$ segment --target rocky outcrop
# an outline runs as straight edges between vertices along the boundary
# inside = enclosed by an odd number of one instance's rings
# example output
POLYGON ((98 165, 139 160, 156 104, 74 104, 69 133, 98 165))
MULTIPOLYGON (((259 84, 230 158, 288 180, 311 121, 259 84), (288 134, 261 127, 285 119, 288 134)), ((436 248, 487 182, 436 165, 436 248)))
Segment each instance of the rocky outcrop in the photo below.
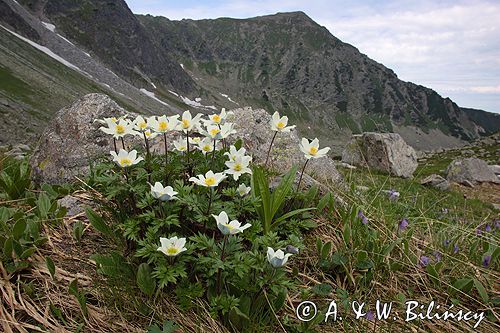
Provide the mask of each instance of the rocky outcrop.
POLYGON ((104 94, 88 94, 78 100, 71 105, 58 111, 55 117, 43 133, 30 161, 33 171, 33 178, 35 182, 40 183, 60 184, 76 181, 75 176, 84 176, 88 174, 89 164, 100 156, 107 154, 113 149, 112 138, 98 129, 101 125, 93 121, 97 118, 110 117, 117 117, 125 115, 126 111, 104 94))
POLYGON ((422 180, 421 183, 423 185, 430 186, 436 188, 440 190, 445 191, 449 190, 450 186, 450 184, 448 180, 441 176, 436 174, 431 174, 422 180))
POLYGON ((447 179, 454 182, 464 184, 471 183, 473 184, 485 182, 490 182, 499 183, 498 179, 494 172, 489 168, 487 163, 483 160, 476 158, 466 158, 464 159, 457 159, 452 161, 448 167, 446 171, 447 179))
MULTIPOLYGON (((233 139, 241 138, 246 149, 250 151, 256 163, 263 163, 265 162, 270 143, 275 132, 271 131, 270 126, 271 115, 262 109, 253 109, 248 107, 231 110, 235 113, 228 120, 234 123, 237 133, 233 139)), ((304 155, 299 149, 299 138, 295 129, 287 133, 278 133, 275 139, 270 156, 268 166, 280 172, 284 172, 294 165, 302 166, 305 161, 304 155)), ((307 166, 306 173, 321 183, 337 183, 341 182, 342 178, 336 168, 334 161, 329 156, 317 159, 312 159, 307 166)), ((308 182, 308 179, 303 179, 304 184, 308 182)), ((320 148, 323 147, 320 141, 320 148)))
POLYGON ((360 135, 354 135, 352 139, 347 145, 342 153, 342 162, 353 165, 369 167, 386 172, 399 177, 407 178, 412 177, 413 173, 418 166, 416 153, 414 149, 405 143, 405 142, 398 133, 381 133, 367 132, 360 135))

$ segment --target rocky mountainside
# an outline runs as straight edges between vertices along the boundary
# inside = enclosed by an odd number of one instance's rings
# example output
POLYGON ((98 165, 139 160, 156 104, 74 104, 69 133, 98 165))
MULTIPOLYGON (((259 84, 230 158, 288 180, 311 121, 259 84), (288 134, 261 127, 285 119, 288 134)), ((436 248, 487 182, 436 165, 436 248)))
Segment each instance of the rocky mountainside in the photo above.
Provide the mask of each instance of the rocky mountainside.
MULTIPOLYGON (((123 0, 102 1, 18 0, 23 8, 12 0, 1 0, 0 6, 15 12, 14 16, 2 10, 0 23, 28 38, 39 42, 66 59, 72 55, 54 43, 47 36, 47 21, 52 24, 59 36, 71 41, 74 53, 86 53, 102 67, 100 71, 89 71, 85 61, 77 61, 78 67, 90 74, 93 80, 103 82, 126 97, 132 95, 115 84, 101 78, 106 69, 136 90, 134 94, 154 105, 145 108, 151 112, 158 112, 166 107, 171 112, 187 107, 208 110, 218 107, 234 108, 241 106, 262 107, 269 112, 278 111, 288 115, 303 135, 320 138, 339 152, 352 134, 368 131, 397 132, 416 149, 424 149, 460 145, 465 141, 498 131, 500 117, 479 110, 472 112, 460 108, 452 101, 425 87, 399 80, 393 71, 367 57, 352 46, 342 42, 301 12, 285 13, 248 19, 183 20, 173 21, 163 17, 133 15, 123 0)), ((129 103, 142 105, 142 101, 133 97, 129 103)), ((12 72, 5 61, 1 65, 12 72)))

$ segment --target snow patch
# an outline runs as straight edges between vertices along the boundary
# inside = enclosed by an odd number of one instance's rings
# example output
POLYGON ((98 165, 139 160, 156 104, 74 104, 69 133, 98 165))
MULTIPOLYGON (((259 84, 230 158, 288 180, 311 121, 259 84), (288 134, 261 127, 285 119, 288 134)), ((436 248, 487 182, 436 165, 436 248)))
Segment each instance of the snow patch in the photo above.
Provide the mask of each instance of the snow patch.
POLYGON ((61 35, 59 34, 56 35, 68 43, 74 46, 74 44, 70 41, 61 35))
POLYGON ((55 31, 56 26, 52 24, 45 22, 42 21, 41 23, 45 26, 45 28, 53 32, 55 31))
POLYGON ((181 67, 184 71, 184 66, 181 62, 180 65, 181 67))
POLYGON ((54 59, 58 61, 66 66, 85 74, 86 75, 90 77, 90 75, 76 66, 69 62, 63 58, 56 54, 46 47, 38 44, 8 29, 1 25, 0 26, 1 27, 10 33, 22 40, 26 42, 37 49, 43 52, 54 59))
POLYGON ((156 89, 157 89, 156 85, 152 82, 149 82, 155 90, 156 89))
POLYGON ((89 57, 90 57, 92 56, 88 53, 83 51, 82 52, 89 57))
POLYGON ((179 93, 178 95, 176 92, 169 90, 168 91, 168 92, 178 97, 179 97, 179 93))
POLYGON ((219 94, 227 99, 231 102, 237 105, 238 105, 240 104, 236 102, 230 98, 227 94, 219 93, 219 94))
POLYGON ((199 108, 212 109, 216 110, 218 109, 214 106, 207 106, 200 104, 201 98, 195 98, 195 100, 194 101, 189 99, 189 98, 182 96, 180 96, 180 97, 184 103, 190 106, 196 107, 199 108))
POLYGON ((169 105, 156 97, 154 93, 143 88, 141 88, 140 91, 144 94, 154 99, 164 105, 169 106, 169 105))

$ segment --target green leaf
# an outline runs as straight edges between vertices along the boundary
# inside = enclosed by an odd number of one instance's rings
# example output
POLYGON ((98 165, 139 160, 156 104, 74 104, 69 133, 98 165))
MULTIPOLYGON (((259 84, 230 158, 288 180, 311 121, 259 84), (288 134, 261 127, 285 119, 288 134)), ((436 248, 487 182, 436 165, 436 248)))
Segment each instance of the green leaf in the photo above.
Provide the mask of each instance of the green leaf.
POLYGON ((453 288, 463 291, 465 293, 469 293, 472 287, 473 283, 473 279, 469 278, 463 278, 455 281, 452 285, 453 288))
POLYGON ((297 209, 293 211, 287 213, 283 215, 276 219, 272 225, 274 227, 278 226, 281 223, 294 216, 302 213, 308 211, 317 209, 314 207, 310 207, 312 208, 305 208, 297 209))
POLYGON ((83 235, 84 230, 83 223, 80 221, 76 221, 73 225, 73 236, 77 242, 80 242, 83 235))
POLYGON ((54 263, 52 259, 48 256, 44 259, 46 259, 46 264, 50 274, 52 278, 54 278, 56 270, 55 264, 54 263))
POLYGON ((33 248, 29 248, 25 250, 24 250, 20 256, 20 259, 26 259, 30 257, 35 251, 36 249, 32 247, 33 248))
POLYGON ((45 192, 41 192, 38 198, 37 204, 39 215, 42 218, 47 218, 49 211, 51 207, 51 202, 48 196, 45 192))
POLYGON ((69 288, 69 293, 74 296, 77 300, 80 306, 82 312, 85 317, 87 317, 88 313, 88 311, 86 303, 86 299, 85 295, 78 290, 78 281, 79 280, 75 279, 70 283, 69 288))
POLYGON ((312 292, 317 295, 320 296, 328 296, 333 290, 332 286, 328 284, 317 284, 312 288, 312 292))
POLYGON ((180 328, 174 321, 166 320, 163 324, 161 329, 157 324, 153 325, 148 328, 148 333, 172 333, 176 331, 176 330, 180 328))
POLYGON ((105 223, 103 218, 98 214, 88 207, 85 211, 87 217, 88 217, 89 221, 94 228, 102 233, 106 235, 111 235, 112 231, 110 227, 105 223))
POLYGON ((481 297, 483 301, 483 302, 488 303, 489 301, 489 297, 487 292, 482 283, 476 279, 473 279, 474 285, 474 286, 478 292, 481 297))
POLYGON ((323 245, 321 251, 321 255, 320 259, 325 260, 329 257, 331 250, 333 245, 331 241, 329 241, 323 245))
POLYGON ((90 258, 96 262, 97 270, 100 273, 108 276, 114 278, 127 279, 131 279, 133 276, 133 271, 131 265, 125 261, 125 259, 118 252, 113 252, 109 255, 94 255, 90 258))
POLYGON ((23 236, 26 229, 26 223, 24 219, 19 219, 15 224, 12 230, 12 235, 14 239, 18 240, 23 236))
POLYGON ((137 284, 142 292, 151 297, 154 292, 156 287, 156 282, 152 276, 152 270, 148 264, 147 263, 143 263, 139 266, 137 274, 137 284))

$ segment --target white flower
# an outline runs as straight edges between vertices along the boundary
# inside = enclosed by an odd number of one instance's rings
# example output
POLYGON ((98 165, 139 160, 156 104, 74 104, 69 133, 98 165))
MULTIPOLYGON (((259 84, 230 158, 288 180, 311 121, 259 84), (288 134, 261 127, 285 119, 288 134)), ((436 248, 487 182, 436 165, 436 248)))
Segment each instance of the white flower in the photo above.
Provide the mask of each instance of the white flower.
POLYGON ((177 236, 172 237, 168 239, 169 238, 160 238, 161 246, 156 250, 162 252, 168 256, 176 256, 182 252, 187 250, 185 247, 186 242, 186 238, 177 238, 177 236))
POLYGON ((229 151, 229 152, 224 153, 224 155, 229 157, 229 159, 233 161, 239 156, 244 156, 246 152, 246 149, 242 147, 241 147, 238 151, 234 145, 231 145, 229 151))
POLYGON ((159 135, 158 134, 157 132, 153 132, 149 129, 148 129, 144 131, 143 134, 146 138, 148 140, 154 139, 154 138, 159 135))
POLYGON ((94 122, 97 122, 101 124, 107 125, 109 121, 116 123, 123 119, 126 119, 128 115, 124 115, 117 118, 116 117, 112 117, 100 119, 95 119, 94 122))
POLYGON ((225 235, 232 235, 234 234, 243 232, 247 228, 251 227, 251 224, 246 224, 242 226, 240 222, 236 220, 229 222, 229 219, 227 213, 223 210, 218 216, 213 214, 212 215, 215 219, 216 220, 218 229, 225 235))
POLYGON ((216 187, 222 180, 226 178, 226 176, 222 173, 214 173, 213 171, 209 170, 205 175, 201 175, 201 174, 197 176, 199 178, 193 177, 189 178, 189 182, 190 180, 198 185, 208 187, 216 187))
POLYGON ((114 138, 118 138, 123 137, 128 134, 135 135, 136 133, 133 129, 134 125, 130 123, 129 122, 129 121, 125 119, 121 119, 117 121, 111 118, 105 118, 104 120, 106 123, 108 127, 100 127, 100 130, 107 134, 113 135, 114 138))
POLYGON ((275 268, 278 268, 283 266, 287 263, 288 259, 291 255, 290 253, 285 254, 281 249, 279 249, 275 252, 271 247, 268 247, 267 252, 267 259, 270 264, 275 268))
POLYGON ((327 152, 331 149, 328 147, 326 147, 322 149, 319 149, 319 140, 316 138, 310 142, 305 138, 302 138, 301 142, 299 145, 301 151, 303 152, 306 159, 315 158, 320 158, 326 156, 327 152))
POLYGON ((134 129, 140 132, 143 132, 147 130, 148 128, 148 121, 151 122, 154 118, 155 117, 151 117, 146 120, 140 115, 138 116, 137 116, 133 122, 134 125, 134 129))
POLYGON ((184 131, 182 132, 186 133, 196 127, 199 127, 200 119, 202 115, 203 114, 198 114, 193 118, 190 112, 189 111, 185 111, 182 115, 181 119, 178 126, 178 129, 184 131))
POLYGON ((205 126, 212 125, 223 125, 228 115, 233 114, 233 112, 227 112, 226 114, 225 108, 222 108, 221 113, 219 114, 215 114, 207 116, 210 118, 207 120, 201 120, 204 122, 205 126))
POLYGON ((187 146, 186 141, 184 138, 180 137, 178 139, 173 141, 174 146, 176 150, 180 152, 184 152, 187 151, 187 146))
POLYGON ((196 136, 194 137, 189 137, 188 140, 189 138, 189 143, 194 145, 198 145, 202 140, 204 138, 196 136))
POLYGON ((212 152, 214 149, 214 142, 209 138, 205 138, 199 142, 197 146, 200 151, 205 155, 208 153, 212 152))
POLYGON ((148 122, 148 126, 154 131, 158 133, 165 133, 173 130, 177 127, 179 123, 178 119, 179 115, 176 115, 168 117, 164 115, 157 118, 158 119, 153 118, 149 121, 148 122))
POLYGON ((288 132, 292 129, 295 128, 295 125, 289 126, 287 127, 288 120, 287 116, 280 117, 278 112, 275 112, 272 117, 271 124, 271 128, 273 131, 284 132, 288 132))
POLYGON ((110 153, 113 157, 113 161, 117 163, 120 166, 125 168, 136 164, 143 160, 142 156, 137 158, 137 151, 133 150, 129 152, 123 149, 120 149, 119 153, 117 155, 115 151, 111 151, 110 153))
POLYGON ((203 135, 204 135, 208 138, 214 140, 218 140, 222 139, 221 134, 221 130, 218 125, 208 125, 206 129, 201 131, 203 135))
POLYGON ((235 160, 233 161, 229 161, 225 162, 225 164, 229 169, 223 172, 226 174, 230 174, 233 175, 234 180, 238 180, 241 175, 246 173, 251 174, 252 172, 250 168, 248 168, 251 158, 250 156, 237 156, 235 160))
POLYGON ((240 196, 242 197, 246 195, 251 191, 251 187, 248 187, 243 183, 238 186, 237 190, 240 196))
POLYGON ((220 138, 223 139, 227 138, 229 135, 237 133, 237 131, 233 128, 234 124, 232 123, 226 123, 220 126, 220 138))
POLYGON ((176 199, 175 195, 179 193, 172 190, 174 189, 170 186, 163 187, 163 186, 160 182, 156 182, 154 186, 152 184, 151 187, 151 193, 153 197, 161 201, 167 201, 172 199, 176 199))

